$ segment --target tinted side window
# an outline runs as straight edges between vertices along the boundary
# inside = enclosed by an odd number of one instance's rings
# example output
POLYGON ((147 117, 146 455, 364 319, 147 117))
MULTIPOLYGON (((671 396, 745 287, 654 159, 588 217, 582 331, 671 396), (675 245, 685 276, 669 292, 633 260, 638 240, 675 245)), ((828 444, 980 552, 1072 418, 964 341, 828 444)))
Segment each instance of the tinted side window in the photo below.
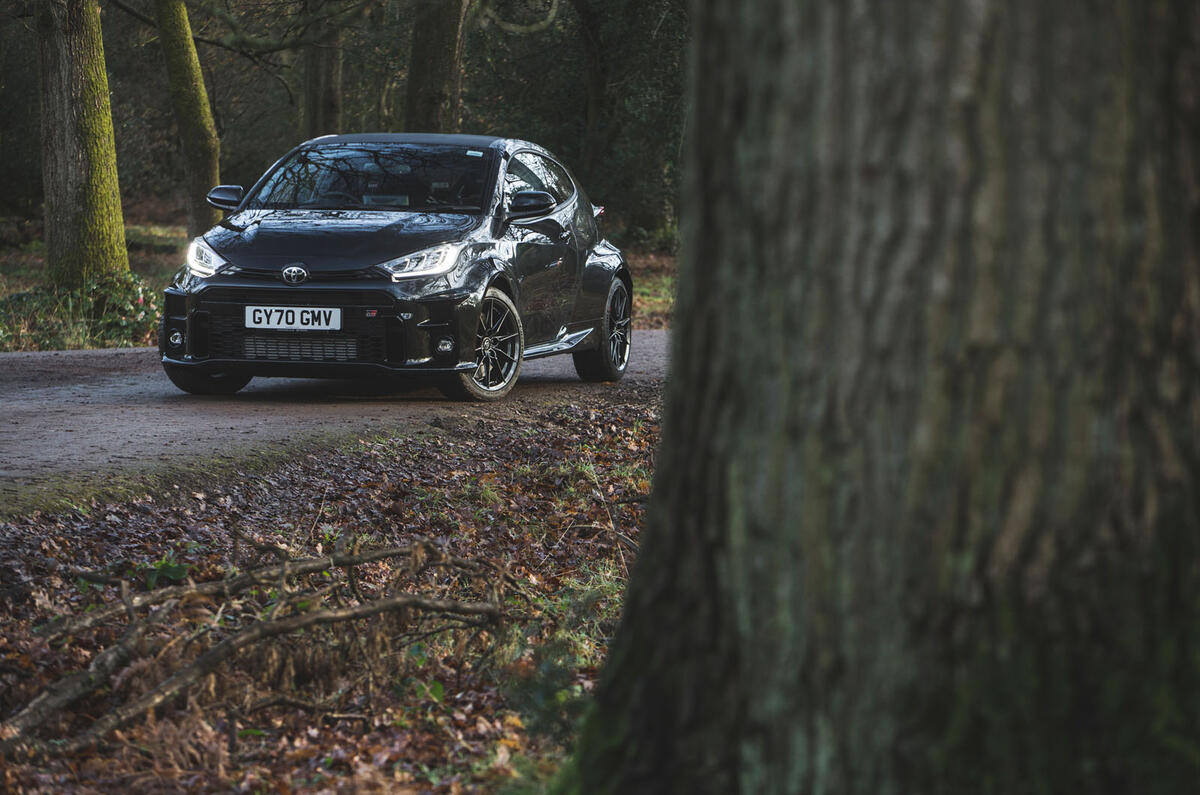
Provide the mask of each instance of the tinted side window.
POLYGON ((544 191, 554 193, 528 161, 533 155, 523 152, 513 156, 510 160, 505 177, 504 196, 506 205, 514 194, 523 191, 544 191))
POLYGON ((560 203, 570 198, 575 192, 574 186, 569 176, 563 168, 553 161, 542 157, 535 156, 536 160, 544 169, 545 180, 551 187, 551 193, 557 198, 560 203))
POLYGON ((513 157, 513 164, 519 163, 525 173, 532 175, 533 179, 544 187, 522 189, 545 190, 555 197, 556 201, 560 204, 570 198, 575 192, 574 187, 568 175, 557 163, 532 152, 520 152, 513 157))

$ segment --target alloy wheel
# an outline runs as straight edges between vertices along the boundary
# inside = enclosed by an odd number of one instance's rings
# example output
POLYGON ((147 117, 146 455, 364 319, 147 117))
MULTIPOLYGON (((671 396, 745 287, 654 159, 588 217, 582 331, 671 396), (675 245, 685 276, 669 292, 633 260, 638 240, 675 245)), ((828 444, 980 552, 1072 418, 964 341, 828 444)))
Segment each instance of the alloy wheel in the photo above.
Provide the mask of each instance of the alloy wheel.
POLYGON ((626 287, 621 283, 611 294, 608 308, 609 354, 610 360, 617 369, 622 369, 627 365, 631 344, 631 319, 629 295, 626 287))
POLYGON ((489 391, 497 391, 505 388, 516 372, 520 355, 520 334, 515 314, 502 302, 489 296, 481 303, 475 348, 475 359, 476 367, 473 373, 473 381, 479 388, 489 391))

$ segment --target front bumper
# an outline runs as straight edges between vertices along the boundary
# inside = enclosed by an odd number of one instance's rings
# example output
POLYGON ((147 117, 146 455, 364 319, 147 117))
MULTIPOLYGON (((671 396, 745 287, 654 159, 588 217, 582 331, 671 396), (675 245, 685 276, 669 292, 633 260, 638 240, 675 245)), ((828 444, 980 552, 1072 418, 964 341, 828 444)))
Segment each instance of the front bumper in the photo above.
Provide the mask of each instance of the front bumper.
POLYGON ((474 368, 472 344, 482 288, 463 286, 354 281, 342 283, 324 282, 309 285, 255 284, 245 280, 217 278, 176 284, 165 290, 159 348, 164 363, 207 370, 238 371, 261 375, 300 377, 352 377, 376 374, 455 372, 474 368), (245 328, 245 306, 336 307, 342 310, 342 328, 337 331, 292 331, 245 328), (439 351, 439 342, 444 347, 449 340, 450 351, 439 351))

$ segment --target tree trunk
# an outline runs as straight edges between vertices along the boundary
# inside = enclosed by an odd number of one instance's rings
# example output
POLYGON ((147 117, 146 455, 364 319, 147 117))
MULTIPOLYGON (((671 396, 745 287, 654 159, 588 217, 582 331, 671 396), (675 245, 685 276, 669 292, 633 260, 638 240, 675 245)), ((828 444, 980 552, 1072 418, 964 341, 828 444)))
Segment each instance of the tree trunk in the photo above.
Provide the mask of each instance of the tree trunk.
MULTIPOLYGON (((340 27, 324 22, 330 29, 319 41, 305 45, 302 51, 304 70, 304 83, 302 117, 302 135, 309 139, 328 134, 340 134, 343 130, 343 64, 342 35, 340 27)), ((305 9, 310 14, 316 14, 324 5, 325 0, 306 0, 305 9)))
POLYGON ((59 287, 78 286, 103 275, 129 272, 116 164, 115 146, 98 6, 95 0, 45 0, 36 4, 41 90, 41 118, 48 278, 59 287))
POLYGON ((161 44, 167 67, 171 100, 184 152, 189 236, 198 236, 218 222, 222 214, 207 204, 205 198, 209 190, 220 182, 219 165, 219 142, 185 6, 183 0, 156 0, 156 11, 161 44))
POLYGON ((648 527, 604 678, 565 783, 568 789, 610 792, 946 793, 1191 792, 1200 776, 1200 326, 1198 94, 1200 10, 1188 0, 888 2, 713 0, 692 3, 694 48, 683 255, 665 424, 648 527))
POLYGON ((405 128, 414 132, 458 132, 460 124, 461 67, 464 19, 470 0, 423 0, 417 6, 413 31, 409 72, 406 93, 405 128))
POLYGON ((608 58, 610 51, 603 39, 604 10, 593 7, 589 0, 571 0, 571 4, 579 18, 580 43, 586 66, 586 100, 583 135, 579 168, 583 174, 593 173, 599 166, 599 161, 609 142, 606 131, 616 121, 611 118, 608 93, 609 85, 609 71, 608 58))

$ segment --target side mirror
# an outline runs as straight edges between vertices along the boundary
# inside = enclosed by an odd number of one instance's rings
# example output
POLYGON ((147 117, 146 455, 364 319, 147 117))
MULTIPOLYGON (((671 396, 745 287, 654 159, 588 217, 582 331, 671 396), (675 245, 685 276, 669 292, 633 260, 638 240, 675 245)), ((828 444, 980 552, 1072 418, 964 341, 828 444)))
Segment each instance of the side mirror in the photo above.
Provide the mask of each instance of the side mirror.
POLYGON ((515 194, 510 201, 505 214, 505 220, 534 217, 546 214, 557 204, 556 199, 549 193, 542 191, 522 191, 515 194))
POLYGON ((206 197, 207 203, 218 209, 226 211, 233 211, 240 205, 244 196, 244 188, 239 185, 219 185, 210 190, 206 197))

